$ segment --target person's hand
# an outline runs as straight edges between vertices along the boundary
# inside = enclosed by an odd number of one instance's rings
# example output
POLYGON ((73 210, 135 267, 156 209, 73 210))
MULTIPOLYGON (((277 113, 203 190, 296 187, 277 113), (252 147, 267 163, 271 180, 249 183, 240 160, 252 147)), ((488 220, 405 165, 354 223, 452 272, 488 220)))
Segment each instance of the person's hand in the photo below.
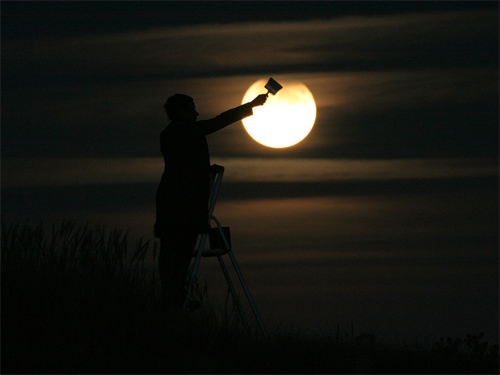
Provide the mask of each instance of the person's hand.
POLYGON ((262 106, 266 101, 268 97, 268 95, 266 94, 262 94, 260 95, 259 95, 253 100, 251 102, 252 107, 258 106, 262 106))

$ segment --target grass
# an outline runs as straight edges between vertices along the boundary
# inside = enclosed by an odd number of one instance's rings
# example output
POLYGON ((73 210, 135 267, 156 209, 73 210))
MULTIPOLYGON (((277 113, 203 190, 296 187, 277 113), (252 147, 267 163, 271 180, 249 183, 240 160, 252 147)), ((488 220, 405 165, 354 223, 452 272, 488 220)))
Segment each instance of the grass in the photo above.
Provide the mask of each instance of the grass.
POLYGON ((464 338, 442 340, 430 349, 378 343, 368 335, 355 338, 347 332, 335 331, 313 336, 301 335, 292 327, 267 327, 270 338, 264 339, 255 328, 250 335, 244 330, 229 301, 218 309, 211 301, 205 284, 197 284, 197 293, 205 307, 198 312, 186 314, 172 313, 162 309, 158 284, 151 261, 157 254, 156 243, 139 240, 131 247, 127 233, 98 226, 78 225, 72 221, 46 227, 41 224, 34 226, 2 223, 2 373, 498 373, 498 348, 482 341, 482 335, 468 335, 464 338))

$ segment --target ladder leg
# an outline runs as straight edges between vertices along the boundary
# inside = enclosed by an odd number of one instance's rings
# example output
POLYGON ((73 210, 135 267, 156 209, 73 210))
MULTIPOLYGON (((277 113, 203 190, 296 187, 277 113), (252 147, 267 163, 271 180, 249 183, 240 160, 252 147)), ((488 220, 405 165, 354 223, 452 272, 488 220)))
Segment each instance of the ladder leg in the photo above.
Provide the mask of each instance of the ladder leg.
POLYGON ((203 233, 201 237, 196 255, 195 260, 191 274, 188 281, 186 297, 184 302, 183 309, 184 311, 187 310, 191 297, 194 281, 196 277, 199 267, 202 255, 202 252, 204 248, 207 237, 207 233, 203 233))
POLYGON ((232 281, 229 274, 224 262, 222 256, 217 256, 220 266, 222 270, 228 286, 232 295, 234 301, 236 305, 236 307, 241 318, 245 328, 248 334, 250 335, 250 328, 247 321, 244 316, 241 304, 238 297, 232 281))
POLYGON ((266 333, 259 313, 258 312, 252 297, 244 279, 232 250, 229 250, 228 253, 233 264, 235 270, 249 302, 253 311, 255 317, 259 325, 261 331, 264 337, 267 338, 267 334, 266 333))
POLYGON ((214 217, 212 218, 217 224, 219 232, 224 244, 224 248, 228 250, 227 252, 229 255, 234 268, 236 272, 247 297, 249 303, 253 311, 255 317, 258 323, 262 333, 265 338, 268 338, 264 328, 260 315, 257 310, 255 304, 241 272, 228 240, 225 235, 221 225, 219 221, 214 217))

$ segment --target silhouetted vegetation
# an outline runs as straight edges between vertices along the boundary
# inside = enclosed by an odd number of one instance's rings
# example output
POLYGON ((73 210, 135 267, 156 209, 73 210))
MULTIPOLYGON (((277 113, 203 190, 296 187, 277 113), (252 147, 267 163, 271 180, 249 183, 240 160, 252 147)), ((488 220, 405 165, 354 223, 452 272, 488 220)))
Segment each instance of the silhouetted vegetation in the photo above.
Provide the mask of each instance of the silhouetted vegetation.
POLYGON ((211 307, 206 287, 197 284, 198 297, 203 299, 205 308, 189 314, 169 312, 162 309, 157 282, 151 260, 156 254, 156 244, 139 240, 132 249, 126 232, 65 222, 51 227, 10 224, 2 223, 2 373, 498 373, 498 346, 482 342, 482 335, 468 335, 463 339, 442 339, 431 348, 410 348, 379 343, 370 334, 354 338, 348 333, 338 331, 315 336, 299 335, 292 328, 268 327, 270 338, 264 339, 257 330, 249 335, 240 324, 229 303, 219 309, 211 307))

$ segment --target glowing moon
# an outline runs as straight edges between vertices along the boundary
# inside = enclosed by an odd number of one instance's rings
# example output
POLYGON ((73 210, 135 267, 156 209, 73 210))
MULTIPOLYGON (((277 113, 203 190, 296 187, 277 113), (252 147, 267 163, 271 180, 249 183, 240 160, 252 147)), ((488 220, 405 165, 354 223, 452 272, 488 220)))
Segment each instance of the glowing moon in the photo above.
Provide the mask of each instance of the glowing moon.
MULTIPOLYGON (((284 87, 275 96, 269 94, 267 101, 263 106, 253 108, 253 115, 242 120, 245 129, 254 140, 266 146, 274 148, 285 148, 296 144, 304 139, 310 132, 314 124, 316 116, 316 106, 312 94, 306 86, 299 82, 294 82, 278 79, 276 80, 284 87)), ((268 92, 264 87, 268 80, 263 79, 252 84, 243 97, 242 104, 253 100, 256 96, 268 92)))

